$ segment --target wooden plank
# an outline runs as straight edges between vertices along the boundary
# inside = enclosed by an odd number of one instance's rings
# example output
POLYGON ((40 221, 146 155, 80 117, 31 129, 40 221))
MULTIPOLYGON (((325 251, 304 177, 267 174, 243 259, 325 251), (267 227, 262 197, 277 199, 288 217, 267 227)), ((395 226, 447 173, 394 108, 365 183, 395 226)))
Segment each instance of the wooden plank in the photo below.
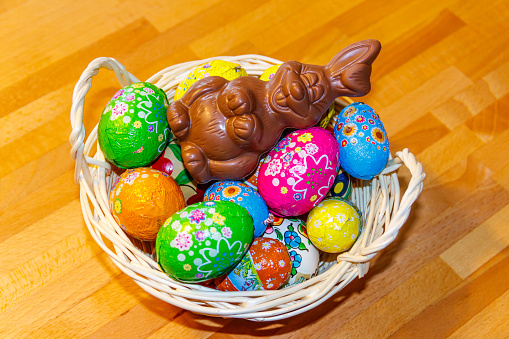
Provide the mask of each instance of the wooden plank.
MULTIPOLYGON (((70 156, 70 145, 66 143, 48 151, 40 157, 30 161, 25 164, 23 163, 31 159, 24 159, 18 163, 14 164, 8 163, 0 169, 0 184, 0 211, 5 209, 9 205, 24 197, 31 192, 38 189, 62 174, 74 168, 74 162, 70 156), (9 171, 12 166, 21 166, 13 172, 9 171), (59 166, 51 166, 58 162, 59 166), (38 170, 45 167, 44 171, 38 170)), ((15 151, 10 147, 5 149, 6 153, 15 151)), ((8 156, 3 159, 10 159, 8 156)))
POLYGON ((129 1, 124 1, 125 5, 135 11, 140 13, 160 32, 168 30, 185 21, 193 19, 197 12, 207 13, 211 13, 215 7, 219 6, 226 1, 210 0, 205 3, 200 1, 186 1, 184 5, 178 5, 175 3, 162 0, 151 0, 142 2, 134 0, 127 0, 129 1))
MULTIPOLYGON (((23 198, 9 202, 6 206, 5 210, 0 211, 0 243, 18 233, 39 220, 44 218, 68 204, 72 201, 79 198, 79 186, 71 184, 74 182, 74 170, 71 170, 51 181, 32 191, 28 191, 23 198)), ((76 214, 80 214, 80 210, 72 210, 76 214)))
MULTIPOLYGON (((69 237, 73 236, 78 232, 83 233, 84 222, 81 214, 77 213, 80 209, 80 204, 78 200, 74 200, 60 209, 26 228, 22 231, 12 236, 0 243, 0 250, 3 254, 0 258, 0 275, 1 277, 37 257, 42 255, 49 250, 56 244, 66 240, 69 237), (24 249, 23 254, 16 250, 19 246, 20 241, 24 243, 24 249)), ((79 236, 79 239, 84 240, 84 236, 79 236)))
POLYGON ((463 338, 467 337, 478 338, 507 338, 509 331, 507 327, 507 320, 506 313, 509 306, 509 291, 503 294, 503 295, 493 302, 468 322, 452 334, 449 338, 463 338))
POLYGON ((470 120, 485 109, 495 103, 496 99, 490 91, 487 83, 483 80, 478 80, 477 82, 446 101, 437 107, 433 108, 431 112, 447 126, 452 129, 457 127, 468 120, 470 120))
POLYGON ((90 334, 96 331, 112 320, 124 314, 139 303, 150 303, 151 297, 147 294, 134 283, 131 278, 124 274, 121 274, 98 290, 77 303, 67 310, 50 319, 46 320, 41 327, 27 331, 26 335, 39 337, 44 336, 60 337, 67 336, 77 336, 82 337, 90 334), (93 307, 99 305, 101 307, 93 307))
POLYGON ((72 92, 73 85, 69 84, 38 99, 33 101, 29 104, 5 116, 0 119, 0 135, 2 136, 0 140, 0 147, 3 147, 16 140, 25 137, 25 135, 51 121, 57 119, 64 120, 64 111, 66 116, 68 115, 69 92, 72 92), (40 112, 40 118, 34 120, 33 112, 40 112))
POLYGON ((509 249, 506 248, 481 268, 467 279, 451 293, 427 308, 411 321, 406 324, 391 336, 391 338, 406 338, 410 337, 435 338, 444 338, 451 334, 475 316, 491 303, 505 293, 509 288, 509 283, 507 276, 509 273, 509 249))
POLYGON ((418 154, 422 152, 430 146, 430 140, 437 141, 446 136, 451 131, 443 124, 433 114, 427 113, 420 118, 415 120, 404 129, 394 135, 389 135, 390 145, 392 153, 407 148, 414 154, 418 154))
MULTIPOLYGON (((60 56, 71 54, 81 49, 83 45, 87 45, 100 39, 132 23, 140 18, 139 14, 126 7, 120 6, 116 0, 96 1, 62 4, 58 11, 50 11, 40 17, 26 18, 26 12, 33 13, 43 12, 37 9, 40 5, 29 11, 21 7, 14 11, 7 12, 3 21, 4 29, 0 28, 0 36, 3 42, 3 49, 4 53, 0 54, 1 67, 0 80, 0 90, 6 88, 8 83, 20 81, 31 73, 36 72, 59 60, 60 56), (11 22, 33 20, 37 22, 37 26, 31 25, 24 25, 15 30, 10 30, 11 22), (20 43, 25 36, 31 36, 30 40, 20 43), (95 10, 100 4, 101 10, 95 10), (90 25, 91 20, 96 24, 90 25), (59 29, 64 26, 68 29, 59 29)), ((50 4, 43 4, 51 9, 50 4)))
POLYGON ((407 94, 389 106, 380 110, 378 110, 386 129, 389 134, 396 134, 404 128, 412 121, 421 117, 434 107, 439 105, 473 83, 454 67, 449 67, 415 90, 407 94))
MULTIPOLYGON (((133 50, 142 42, 150 39, 157 35, 157 31, 146 20, 140 19, 126 26, 107 35, 103 38, 93 42, 89 41, 81 46, 79 50, 71 54, 65 55, 58 60, 38 70, 33 72, 28 76, 17 81, 9 80, 9 85, 3 89, 0 89, 0 97, 4 98, 0 112, 0 117, 4 116, 51 92, 58 91, 59 88, 68 84, 75 85, 81 74, 92 60, 98 57, 107 56, 117 58, 120 62, 122 59, 122 55, 133 50)), ((71 93, 67 93, 68 99, 66 107, 69 107, 69 100, 71 93)), ((51 6, 44 5, 45 9, 51 6)))
POLYGON ((421 54, 425 51, 460 29, 466 24, 447 8, 442 10, 439 14, 430 21, 422 24, 408 32, 406 32, 398 38, 383 46, 383 52, 378 59, 376 63, 376 71, 373 75, 373 79, 378 79, 388 74, 407 62, 421 54), (430 33, 435 31, 435 35, 430 33))
MULTIPOLYGON (((182 312, 179 316, 166 326, 149 336, 150 339, 165 338, 205 338, 213 337, 215 336, 210 334, 213 333, 234 320, 230 319, 218 318, 213 318, 197 315, 190 312, 182 312)), ((241 334, 242 338, 246 336, 241 334)), ((224 336, 226 339, 227 335, 224 336)))
POLYGON ((509 128, 509 116, 507 112, 509 108, 509 93, 508 94, 486 107, 476 115, 465 122, 465 125, 484 141, 489 142, 509 128))
POLYGON ((419 154, 419 158, 424 167, 428 182, 432 182, 434 180, 441 174, 455 165, 459 161, 467 157, 484 144, 473 132, 463 125, 460 126, 444 137, 436 142, 433 146, 426 149, 419 154), (436 160, 440 158, 440 162, 436 160))
MULTIPOLYGON (((153 297, 147 304, 138 304, 129 310, 126 311, 118 317, 109 322, 99 329, 88 336, 90 338, 97 338, 118 337, 133 338, 133 327, 136 328, 136 334, 134 337, 141 338, 157 335, 165 325, 171 329, 170 333, 166 334, 166 338, 171 336, 176 337, 177 332, 174 328, 174 319, 182 315, 185 311, 153 297)), ((188 336, 179 338, 190 338, 188 336)))
POLYGON ((507 220, 509 220, 509 206, 506 206, 494 215, 473 230, 463 238, 444 252, 440 256, 458 275, 464 279, 474 272, 488 261, 494 256, 509 245, 509 230, 507 227, 507 220))
POLYGON ((17 304, 11 305, 9 309, 0 312, 0 334, 4 337, 19 337, 38 328, 58 315, 65 312, 80 301, 100 289, 115 277, 120 272, 96 244, 92 248, 93 256, 82 264, 55 279, 48 281, 37 288, 29 295, 25 295, 17 304), (34 307, 34 305, 44 305, 44 307, 34 307), (16 327, 11 325, 16 323, 16 327))
POLYGON ((230 17, 232 20, 224 25, 221 25, 213 30, 207 30, 205 34, 195 40, 190 44, 190 48, 201 58, 223 55, 225 51, 238 44, 242 41, 245 34, 251 35, 255 35, 271 26, 273 22, 279 18, 288 16, 302 9, 308 3, 304 1, 294 1, 290 8, 281 8, 282 1, 270 0, 259 4, 256 9, 250 11, 249 15, 241 12, 237 15, 230 17), (244 33, 241 35, 237 34, 240 30, 244 33))
MULTIPOLYGON (((316 44, 307 44, 311 37, 320 41, 323 37, 324 30, 319 28, 324 26, 328 26, 327 35, 335 35, 342 38, 330 42, 334 45, 341 44, 341 41, 348 36, 342 31, 346 23, 342 19, 343 15, 359 5, 362 5, 365 1, 336 2, 327 0, 320 0, 320 1, 296 3, 296 7, 282 17, 278 20, 273 20, 271 25, 264 28, 253 37, 253 44, 258 48, 263 50, 264 54, 285 60, 295 60, 300 57, 307 58, 303 62, 311 60, 316 63, 321 63, 328 62, 328 60, 312 60, 312 53, 309 56, 302 48, 303 45, 311 47, 316 44), (276 35, 282 37, 278 43, 272 44, 266 44, 276 35), (306 11, 307 15, 302 15, 302 11, 306 11)), ((316 47, 330 46, 328 44, 320 43, 316 47)), ((330 58, 342 48, 346 46, 341 46, 334 54, 330 55, 330 58)), ((318 55, 324 55, 324 52, 318 55)))
POLYGON ((325 333, 325 337, 331 337, 336 335, 340 338, 386 338, 431 304, 439 300, 462 281, 447 264, 446 264, 438 257, 432 261, 395 289, 345 325, 332 332, 325 333), (367 322, 377 324, 377 326, 366 326, 367 322))
POLYGON ((506 129, 491 141, 485 144, 473 153, 473 156, 480 161, 481 161, 494 172, 497 172, 502 169, 505 165, 509 163, 509 150, 507 147, 509 140, 509 129, 506 129))

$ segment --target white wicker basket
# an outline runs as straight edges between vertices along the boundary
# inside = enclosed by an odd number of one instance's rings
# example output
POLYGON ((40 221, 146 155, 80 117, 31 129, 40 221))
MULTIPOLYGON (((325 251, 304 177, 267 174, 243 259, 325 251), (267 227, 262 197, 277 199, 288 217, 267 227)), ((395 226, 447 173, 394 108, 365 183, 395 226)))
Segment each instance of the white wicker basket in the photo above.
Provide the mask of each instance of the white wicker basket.
MULTIPOLYGON (((122 87, 140 81, 129 73, 122 65, 112 58, 98 58, 90 63, 75 86, 71 111, 72 132, 69 138, 72 146, 71 154, 76 163, 75 180, 80 186, 80 196, 82 211, 86 224, 93 238, 121 270, 132 278, 139 286, 152 295, 178 307, 202 314, 231 318, 242 318, 254 321, 269 321, 283 319, 303 313, 322 303, 339 291, 357 277, 363 277, 368 270, 370 260, 393 241, 409 215, 411 206, 422 190, 422 182, 425 176, 421 165, 407 149, 396 153, 382 173, 370 181, 355 180, 353 184, 352 200, 362 211, 364 230, 350 251, 336 255, 324 254, 316 275, 309 280, 282 290, 238 292, 223 292, 199 285, 179 283, 162 272, 153 258, 135 247, 114 220, 109 209, 108 199, 110 190, 117 177, 98 146, 96 154, 89 154, 97 140, 97 124, 86 140, 83 119, 84 97, 91 88, 92 78, 102 68, 113 70, 122 87), (406 191, 402 197, 396 172, 402 162, 408 167, 412 176, 406 191)), ((179 64, 164 69, 147 80, 165 90, 171 102, 177 85, 195 67, 215 58, 240 63, 250 75, 258 76, 267 68, 282 61, 258 55, 244 55, 233 57, 219 57, 179 64)))

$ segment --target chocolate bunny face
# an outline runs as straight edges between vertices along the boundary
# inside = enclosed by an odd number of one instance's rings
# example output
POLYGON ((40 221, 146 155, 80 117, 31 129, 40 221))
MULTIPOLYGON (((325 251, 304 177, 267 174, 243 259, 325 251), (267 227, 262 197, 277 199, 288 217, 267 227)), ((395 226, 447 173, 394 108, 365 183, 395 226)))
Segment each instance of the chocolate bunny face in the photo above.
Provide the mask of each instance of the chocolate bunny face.
POLYGON ((256 167, 261 154, 271 149, 277 141, 285 128, 306 128, 315 125, 337 96, 361 96, 367 94, 370 89, 371 64, 377 56, 381 47, 377 40, 366 40, 351 45, 341 51, 325 66, 310 65, 292 61, 284 63, 268 83, 253 77, 241 77, 231 81, 218 77, 209 77, 196 82, 181 99, 172 103, 168 109, 168 121, 171 129, 180 141, 184 165, 198 182, 204 183, 214 179, 235 180, 249 175, 256 167))

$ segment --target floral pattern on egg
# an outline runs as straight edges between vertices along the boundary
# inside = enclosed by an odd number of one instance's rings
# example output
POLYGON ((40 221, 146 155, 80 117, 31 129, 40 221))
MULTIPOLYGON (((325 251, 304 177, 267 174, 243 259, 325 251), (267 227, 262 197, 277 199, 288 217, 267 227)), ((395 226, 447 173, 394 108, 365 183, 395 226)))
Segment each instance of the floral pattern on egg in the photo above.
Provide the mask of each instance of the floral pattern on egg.
POLYGON ((237 204, 245 208, 253 218, 254 230, 254 236, 258 237, 262 235, 271 219, 266 203, 255 189, 240 181, 221 181, 215 183, 208 188, 204 196, 204 201, 229 201, 237 204))
POLYGON ((253 239, 253 226, 252 219, 247 210, 240 206, 226 201, 208 201, 191 205, 177 212, 168 219, 161 228, 156 238, 156 252, 159 265, 166 274, 179 281, 186 282, 200 282, 215 278, 226 273, 239 262, 247 251, 253 239))
POLYGON ((339 151, 341 160, 341 167, 350 175, 357 178, 365 180, 369 180, 381 172, 387 163, 390 151, 388 138, 384 127, 379 117, 371 107, 361 102, 355 102, 345 107, 338 116, 334 130, 335 137, 340 145, 339 151))
POLYGON ((300 283, 312 277, 318 267, 320 254, 318 250, 308 238, 305 224, 302 220, 287 218, 289 219, 276 218, 271 226, 268 227, 264 235, 265 238, 269 238, 276 239, 285 245, 288 251, 292 264, 292 268, 289 280, 282 286, 282 288, 300 283))
POLYGON ((328 131, 315 127, 292 132, 280 141, 267 155, 260 169, 258 177, 258 186, 259 192, 267 203, 269 209, 282 216, 293 216, 305 213, 318 204, 326 195, 333 183, 338 169, 339 163, 338 143, 328 131))

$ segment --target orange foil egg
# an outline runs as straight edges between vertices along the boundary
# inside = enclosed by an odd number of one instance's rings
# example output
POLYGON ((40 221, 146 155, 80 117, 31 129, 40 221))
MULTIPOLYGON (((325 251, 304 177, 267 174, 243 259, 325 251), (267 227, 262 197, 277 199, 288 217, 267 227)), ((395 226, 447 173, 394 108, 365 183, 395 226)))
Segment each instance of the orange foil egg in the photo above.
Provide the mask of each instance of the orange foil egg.
POLYGON ((265 290, 275 290, 282 286, 288 279, 290 275, 292 267, 292 263, 286 247, 280 242, 274 239, 262 238, 256 238, 250 248, 248 252, 241 261, 229 274, 216 279, 215 281, 217 289, 223 291, 242 291, 265 290))
POLYGON ((154 169, 142 167, 128 170, 121 175, 119 179, 110 192, 110 207, 113 217, 124 230, 130 235, 140 240, 147 241, 152 241, 156 239, 159 229, 168 218, 176 212, 185 207, 184 195, 175 180, 165 173, 154 169))

